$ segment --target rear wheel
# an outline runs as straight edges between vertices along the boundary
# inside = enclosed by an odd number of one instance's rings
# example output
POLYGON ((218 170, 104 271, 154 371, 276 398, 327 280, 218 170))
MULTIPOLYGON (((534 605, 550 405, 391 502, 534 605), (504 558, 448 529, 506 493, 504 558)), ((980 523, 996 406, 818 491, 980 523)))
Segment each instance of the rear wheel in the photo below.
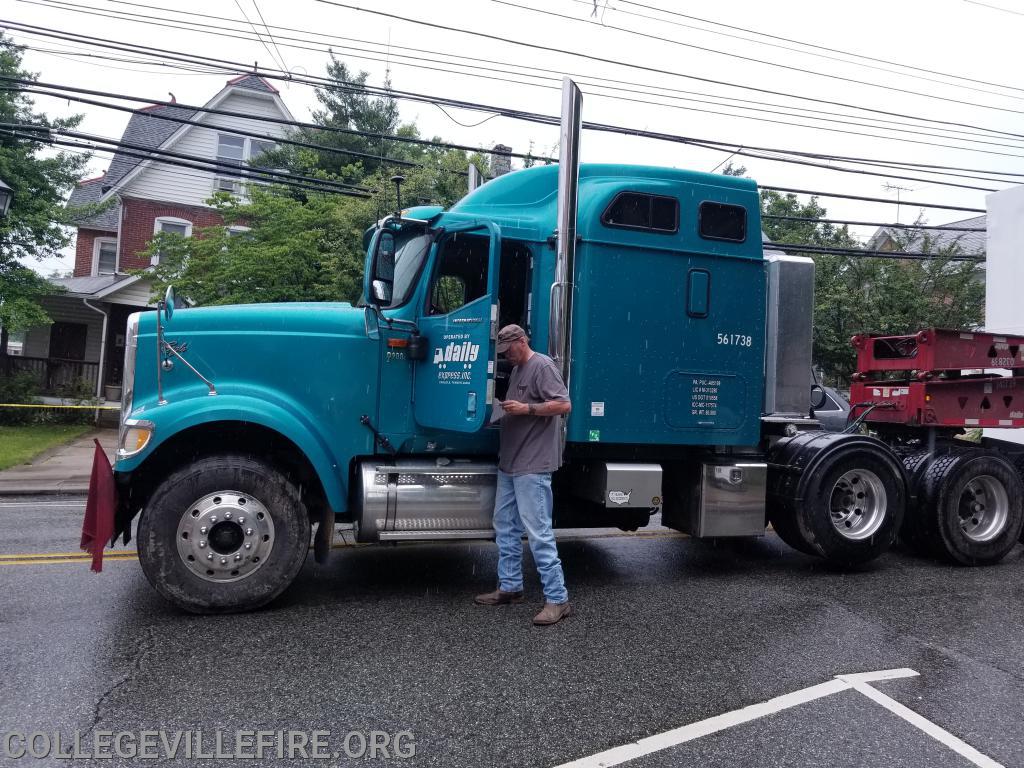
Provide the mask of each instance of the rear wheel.
POLYGON ((291 583, 305 560, 310 541, 310 520, 297 489, 275 469, 255 460, 238 456, 217 456, 201 460, 172 474, 155 490, 140 519, 138 534, 140 563, 147 578, 162 596, 184 609, 196 613, 220 613, 254 609, 274 599, 291 583))
POLYGON ((925 536, 935 552, 963 565, 986 565, 998 562, 1016 545, 1024 525, 1024 486, 1014 466, 1000 455, 981 450, 970 450, 938 458, 922 477, 919 520, 925 536))
POLYGON ((809 481, 803 502, 797 509, 797 520, 805 539, 825 558, 840 565, 855 565, 875 559, 890 548, 899 530, 905 506, 905 490, 902 474, 891 457, 872 450, 865 450, 858 446, 846 451, 838 451, 824 458, 809 481))

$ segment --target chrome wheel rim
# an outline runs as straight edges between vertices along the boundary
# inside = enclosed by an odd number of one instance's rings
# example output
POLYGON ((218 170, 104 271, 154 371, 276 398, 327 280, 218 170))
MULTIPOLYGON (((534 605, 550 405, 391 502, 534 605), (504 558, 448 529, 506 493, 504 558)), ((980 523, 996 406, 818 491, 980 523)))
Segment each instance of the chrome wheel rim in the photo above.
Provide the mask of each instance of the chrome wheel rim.
POLYGON ((265 505, 250 495, 236 491, 226 490, 209 494, 197 500, 185 510, 178 525, 176 541, 179 557, 189 570, 203 580, 220 583, 239 581, 252 575, 266 562, 274 546, 275 532, 273 520, 265 505))
POLYGON ((857 541, 869 538, 877 532, 884 522, 887 512, 887 497, 885 487, 878 475, 868 469, 854 469, 843 474, 836 482, 830 495, 830 519, 837 532, 846 539, 857 541))
POLYGON ((988 475, 981 475, 971 479, 966 485, 961 493, 958 505, 959 524, 964 536, 973 542, 986 542, 996 538, 1004 531, 1009 515, 1009 499, 1005 486, 995 477, 988 475))

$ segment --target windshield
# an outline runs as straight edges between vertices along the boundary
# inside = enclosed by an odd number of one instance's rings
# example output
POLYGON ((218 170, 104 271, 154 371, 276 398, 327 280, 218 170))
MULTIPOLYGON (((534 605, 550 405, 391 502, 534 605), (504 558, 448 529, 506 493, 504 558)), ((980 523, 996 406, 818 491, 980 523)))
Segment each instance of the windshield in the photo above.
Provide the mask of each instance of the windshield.
POLYGON ((391 300, 386 304, 381 304, 382 308, 394 307, 404 304, 409 298, 413 290, 416 277, 432 243, 432 235, 418 229, 410 232, 395 232, 395 241, 393 253, 383 249, 379 252, 375 271, 377 278, 392 284, 391 300))

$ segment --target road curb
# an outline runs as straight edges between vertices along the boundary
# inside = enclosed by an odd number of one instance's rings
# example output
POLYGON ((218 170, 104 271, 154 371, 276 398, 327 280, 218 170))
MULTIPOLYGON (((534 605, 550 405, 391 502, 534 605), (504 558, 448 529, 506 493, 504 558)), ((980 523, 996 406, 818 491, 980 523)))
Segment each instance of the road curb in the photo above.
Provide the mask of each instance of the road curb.
POLYGON ((88 486, 71 486, 63 488, 55 488, 51 487, 41 488, 20 488, 6 489, 0 486, 0 499, 7 497, 40 496, 85 496, 88 492, 88 486))

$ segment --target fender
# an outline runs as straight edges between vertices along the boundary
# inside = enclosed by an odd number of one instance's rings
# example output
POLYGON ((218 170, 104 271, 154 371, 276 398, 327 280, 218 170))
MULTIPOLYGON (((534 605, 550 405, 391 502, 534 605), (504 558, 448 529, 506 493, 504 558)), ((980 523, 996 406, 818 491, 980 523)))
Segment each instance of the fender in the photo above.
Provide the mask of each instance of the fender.
MULTIPOLYGON (((336 513, 347 510, 347 484, 344 475, 350 456, 340 459, 333 454, 326 440, 322 426, 317 424, 310 414, 289 401, 282 402, 272 390, 259 390, 258 395, 255 388, 243 393, 220 394, 202 399, 191 397, 133 411, 130 418, 148 420, 154 424, 153 436, 144 450, 135 456, 118 459, 116 467, 117 472, 129 472, 141 467, 160 445, 181 431, 206 423, 218 421, 239 421, 253 423, 277 432, 294 443, 307 457, 320 479, 329 505, 336 513)), ((364 446, 363 452, 372 453, 372 446, 364 446)), ((358 441, 367 442, 366 436, 358 435, 358 441)))

